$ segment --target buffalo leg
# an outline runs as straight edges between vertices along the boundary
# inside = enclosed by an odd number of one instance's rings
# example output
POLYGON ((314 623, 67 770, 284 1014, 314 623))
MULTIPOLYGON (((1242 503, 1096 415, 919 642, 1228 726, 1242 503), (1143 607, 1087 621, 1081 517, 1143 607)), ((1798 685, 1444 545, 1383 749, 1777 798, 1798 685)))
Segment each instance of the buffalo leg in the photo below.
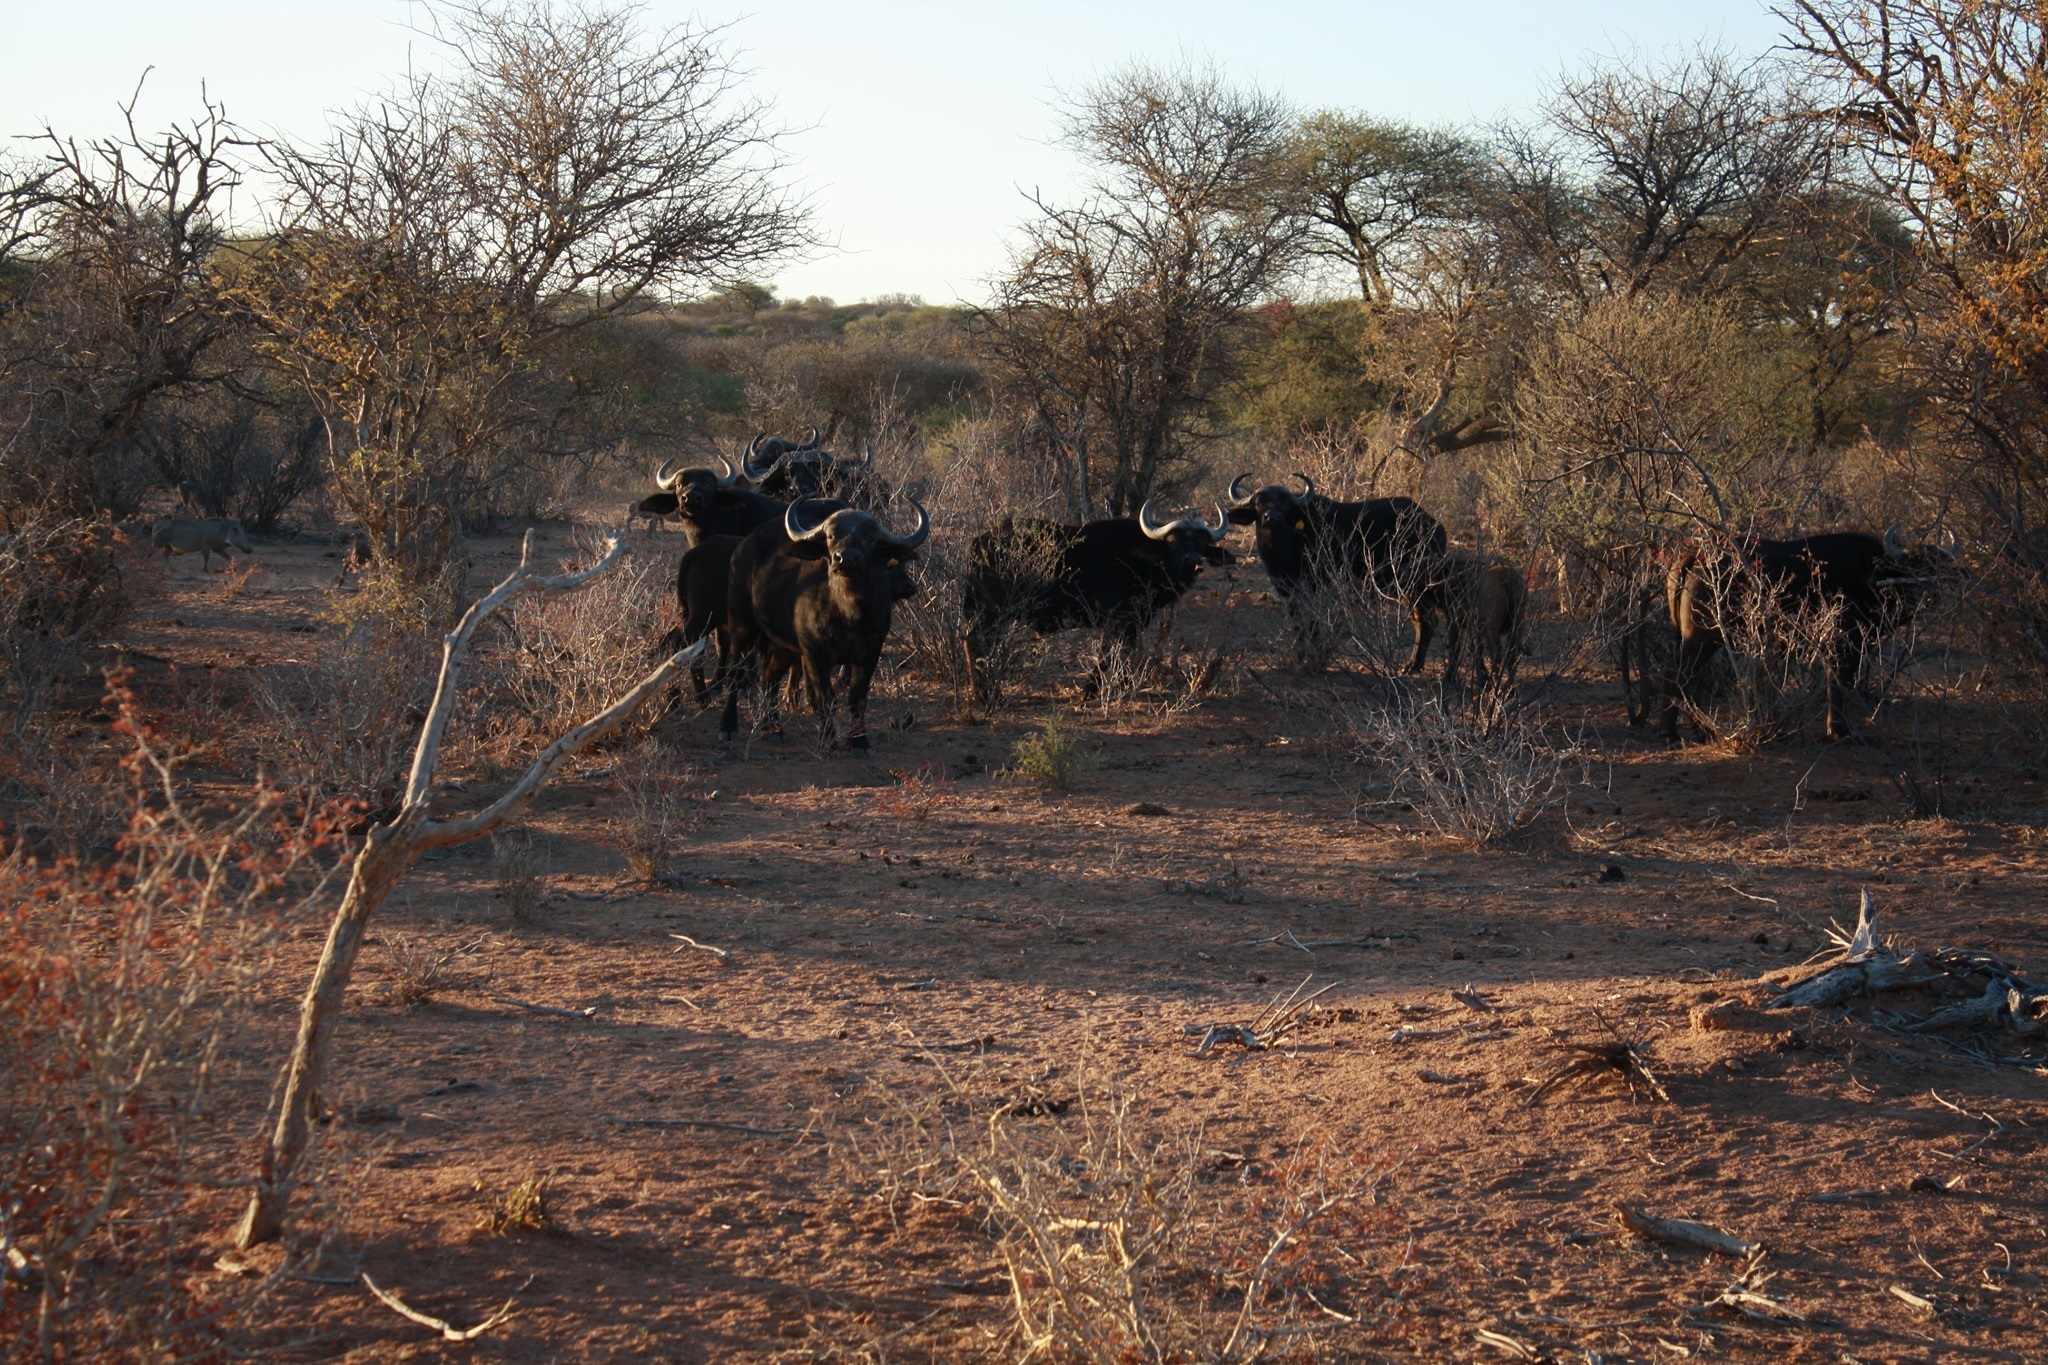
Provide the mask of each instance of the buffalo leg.
POLYGON ((1863 652, 1861 643, 1851 631, 1841 631, 1828 681, 1826 700, 1826 735, 1832 741, 1848 737, 1851 728, 1846 717, 1846 693, 1858 677, 1863 652))
POLYGON ((1401 672, 1408 675, 1421 673, 1434 632, 1434 625, 1431 619, 1431 612, 1423 600, 1417 600, 1411 607, 1414 643, 1413 653, 1401 672))
POLYGON ((847 744, 850 751, 865 756, 871 754, 871 746, 866 732, 865 719, 868 699, 877 661, 851 664, 847 696, 849 712, 849 734, 847 744))
POLYGON ((1671 672, 1666 679, 1664 712, 1662 726, 1666 741, 1677 743, 1680 706, 1695 707, 1694 690, 1718 648, 1720 642, 1714 638, 1680 638, 1671 672))

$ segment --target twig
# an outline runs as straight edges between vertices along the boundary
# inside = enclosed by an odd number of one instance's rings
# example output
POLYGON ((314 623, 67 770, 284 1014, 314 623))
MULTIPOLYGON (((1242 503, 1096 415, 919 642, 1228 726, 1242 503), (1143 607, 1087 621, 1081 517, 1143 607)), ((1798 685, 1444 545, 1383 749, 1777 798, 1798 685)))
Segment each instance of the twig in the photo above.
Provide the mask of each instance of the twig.
POLYGON ((589 1019, 594 1017, 597 1011, 595 1006, 578 1009, 564 1008, 544 1005, 515 998, 491 996, 495 1002, 550 1016, 581 1019, 589 1019))
POLYGON ((730 954, 728 950, 700 942, 685 934, 671 932, 668 936, 683 943, 687 947, 714 954, 721 962, 729 960, 730 954))
POLYGON ((622 1126, 705 1129, 737 1132, 751 1135, 770 1136, 796 1135, 811 1131, 809 1127, 795 1128, 785 1127, 765 1128, 729 1122, 682 1118, 633 1118, 603 1115, 601 1122, 622 1126))
POLYGON ((516 1292, 499 1311, 474 1327, 467 1329, 457 1329, 445 1320, 422 1313, 410 1307, 396 1295, 380 1288, 365 1271, 361 1276, 362 1282, 376 1298, 404 1318, 419 1325, 437 1330, 445 1341, 457 1343, 473 1340, 510 1318, 516 1302, 516 1292))

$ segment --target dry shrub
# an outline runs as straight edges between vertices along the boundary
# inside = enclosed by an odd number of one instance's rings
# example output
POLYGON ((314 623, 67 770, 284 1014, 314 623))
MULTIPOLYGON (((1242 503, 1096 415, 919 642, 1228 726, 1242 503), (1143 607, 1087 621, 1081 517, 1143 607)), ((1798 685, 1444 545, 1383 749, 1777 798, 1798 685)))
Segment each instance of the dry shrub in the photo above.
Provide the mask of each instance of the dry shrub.
POLYGON ((499 898, 514 923, 531 924, 538 921, 545 907, 544 859, 534 846, 531 836, 524 833, 502 833, 491 837, 491 867, 499 898))
POLYGON ((1523 828, 1561 801, 1584 757, 1576 744, 1555 737, 1527 712, 1496 696, 1477 712, 1456 708, 1437 695, 1419 700, 1398 692, 1391 704, 1368 707, 1348 717, 1349 755, 1354 774, 1371 776, 1354 786, 1354 811, 1368 804, 1367 794, 1384 791, 1387 801, 1409 803, 1438 834, 1478 847, 1490 845, 1523 828))
POLYGON ((388 964, 389 986, 387 1003, 409 1010, 425 1005, 453 985, 452 965, 455 957, 454 953, 410 936, 391 934, 381 940, 388 964))
POLYGON ((653 883, 671 878, 682 835, 702 822, 705 798, 697 770, 682 764, 675 753, 649 740, 622 757, 614 773, 614 782, 622 797, 625 813, 613 837, 634 876, 653 883))
POLYGON ((215 595, 223 601, 232 601, 240 598, 249 586, 252 580, 266 572, 261 562, 244 556, 224 569, 212 584, 215 595))
POLYGON ((1743 319, 1718 303, 1688 299, 1599 301, 1576 323, 1556 329, 1532 349, 1528 378, 1517 388, 1516 442, 1483 466, 1497 516, 1559 568, 1568 610, 1584 606, 1617 581, 1631 579, 1659 546, 1705 525, 1801 524, 1812 512, 1819 479, 1800 439, 1805 434, 1787 357, 1760 342, 1743 319))
POLYGON ((357 800, 377 810, 395 800, 409 767, 419 719, 432 692, 438 643, 418 615, 359 611, 343 634, 310 669, 256 669, 249 674, 250 695, 268 722, 262 733, 265 759, 289 784, 357 800))
POLYGON ((111 522, 55 518, 21 521, 0 535, 0 723, 13 739, 44 710, 57 686, 80 673, 83 648, 106 634, 132 611, 140 596, 160 579, 160 571, 144 558, 136 541, 111 522))
POLYGON ((125 786, 113 769, 121 754, 68 737, 65 714, 94 699, 87 651, 161 581, 161 567, 144 556, 135 540, 109 522, 54 518, 19 522, 0 536, 0 836, 37 855, 89 859, 106 856, 125 829, 130 814, 125 786))
MULTIPOLYGON (((554 736, 603 709, 647 674, 654 645, 675 624, 674 566, 644 555, 574 593, 523 595, 498 617, 508 642, 493 659, 495 676, 478 683, 497 699, 492 706, 534 735, 554 736)), ((577 533, 564 563, 586 565, 600 557, 602 537, 577 533)))
POLYGON ((953 799, 955 783, 940 767, 928 762, 913 770, 901 769, 890 770, 894 785, 877 791, 871 803, 871 812, 882 819, 923 822, 953 799))
POLYGON ((1101 1362, 1252 1361, 1281 1350, 1290 1359, 1347 1358, 1399 1334, 1411 1285, 1403 1220, 1387 1200, 1388 1161, 1358 1160, 1323 1138, 1304 1141, 1274 1163, 1252 1163, 1207 1147, 1200 1129, 1153 1135, 1136 1130, 1127 1093, 1090 1103, 1084 1095, 1062 1116, 998 1113, 979 1137, 960 1140, 950 1153, 968 1178, 963 1187, 987 1213, 1010 1282, 1013 1331, 1003 1353, 1011 1357, 1101 1362))
POLYGON ((240 1028, 279 943, 304 921, 319 887, 293 875, 317 856, 331 832, 326 822, 292 821, 274 790, 258 785, 227 818, 210 820, 180 802, 178 774, 136 722, 128 697, 116 694, 122 730, 134 743, 124 776, 132 820, 110 866, 88 869, 66 861, 42 866, 18 854, 0 865, 0 1108, 0 1356, 8 1359, 157 1361, 228 1355, 238 1328, 276 1280, 234 1281, 207 1274, 199 1220, 207 1207, 202 1191, 233 1172, 210 1168, 191 1139, 212 1105, 209 1086, 222 1042, 240 1028))

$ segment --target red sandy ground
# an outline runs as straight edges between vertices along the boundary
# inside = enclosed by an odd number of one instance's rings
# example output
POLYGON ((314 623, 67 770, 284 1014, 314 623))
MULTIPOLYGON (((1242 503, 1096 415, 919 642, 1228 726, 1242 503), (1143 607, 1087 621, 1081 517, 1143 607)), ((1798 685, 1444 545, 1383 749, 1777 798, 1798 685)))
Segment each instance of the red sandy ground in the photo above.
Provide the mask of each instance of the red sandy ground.
MULTIPOLYGON (((1014 1352, 1008 1283, 984 1219, 887 1173, 924 1158, 902 1134, 915 1114, 951 1113, 972 1134, 1007 1097, 1127 1095, 1136 1130, 1201 1133, 1219 1167, 1269 1170, 1318 1136, 1361 1163, 1391 1163, 1362 1258, 1407 1259, 1415 1291, 1395 1329, 1324 1338, 1337 1359, 1511 1359, 1481 1328, 1562 1360, 2048 1361, 2048 1073, 1853 1016, 1736 1012, 1731 1029, 1697 1030, 1688 1011, 1826 947, 1814 925, 1853 917, 1858 887, 1871 886, 1886 931, 1904 943, 1995 951, 2038 978, 2048 967, 2040 743, 1969 711, 1959 819, 1906 819, 1878 747, 1664 750, 1623 729, 1609 681, 1582 679, 1563 695, 1598 728, 1601 784, 1502 849, 1463 850, 1400 810, 1353 819, 1326 742, 1329 701, 1348 684, 1303 681, 1262 666, 1260 678, 1180 713, 1071 711, 1068 723, 1088 762, 1070 795, 989 776, 1059 697, 1023 697, 988 723, 963 723, 921 682, 879 689, 873 760, 824 755, 801 720, 784 742, 721 750, 711 715, 674 722, 679 750, 715 792, 669 886, 634 883, 609 835, 622 806, 601 753, 545 793, 527 823, 548 864, 546 910, 521 926, 497 903, 486 846, 429 859, 392 896, 359 971, 326 1099, 337 1112, 396 1115, 329 1129, 327 1278, 364 1270, 423 1310, 469 1325, 516 1296, 516 1316, 473 1344, 444 1345, 347 1284, 291 1280, 276 1307, 273 1341, 294 1358, 620 1361, 949 1360, 1014 1352), (1615 1202, 1713 1224, 1769 1247, 1769 1294, 1807 1319, 1787 1326, 1702 1308, 1736 1277, 1733 1262, 1616 1233, 1615 1202), (1671 1103, 1601 1080, 1524 1104, 1564 1040, 1605 1041, 1596 1013, 1642 1046, 1671 1103), (1196 1055, 1188 1025, 1243 1023, 1305 978, 1338 983, 1284 1048, 1196 1055), (394 936, 455 953, 453 985, 417 1009, 388 1004, 394 936), (559 1234, 493 1233, 485 1214, 509 1187, 542 1174, 559 1234), (888 774, 927 766, 948 777, 921 815, 888 774), (620 1119, 695 1119, 789 1133, 614 1124, 620 1119), (1450 995, 1469 981, 1494 1003, 1483 1018, 1450 995), (531 1013, 508 1000, 597 1011, 589 1020, 531 1013), (1917 1176, 1962 1180, 1947 1194, 1908 1190, 1917 1176), (1894 1284, 1935 1303, 1932 1317, 1891 1294, 1894 1284), (730 951, 725 961, 677 942, 677 932, 730 951)), ((319 544, 259 546, 264 572, 232 599, 185 562, 123 642, 162 688, 251 662, 305 661, 333 634, 317 620, 335 562, 319 544)), ((264 1030, 236 1041, 218 1139, 251 1150, 319 936, 307 932, 266 998, 264 1030)), ((1211 579, 1182 610, 1183 634, 1254 620, 1246 639, 1273 634, 1256 564, 1211 579)), ((509 539, 478 558, 479 580, 511 563, 509 539)))

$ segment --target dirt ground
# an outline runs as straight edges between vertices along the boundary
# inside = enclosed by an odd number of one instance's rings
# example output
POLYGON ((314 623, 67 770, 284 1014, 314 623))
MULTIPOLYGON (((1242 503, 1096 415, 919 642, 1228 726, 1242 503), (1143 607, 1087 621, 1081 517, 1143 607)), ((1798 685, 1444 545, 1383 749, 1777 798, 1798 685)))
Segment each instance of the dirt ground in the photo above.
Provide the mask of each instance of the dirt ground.
MULTIPOLYGON (((873 759, 824 753, 800 720, 785 739, 722 749, 712 714, 667 722, 707 801, 672 880, 636 882, 617 848, 616 756, 597 752, 543 795, 526 824, 545 866, 545 907, 518 923, 498 898, 487 845, 432 856, 400 885, 373 932, 340 1034, 321 1217, 336 1235, 312 1274, 284 1286, 273 1343, 292 1358, 655 1361, 1004 1358, 1021 1350, 994 1228, 918 1132, 948 1121, 971 1143, 1006 1106, 1015 1125, 1086 1125, 1121 1097, 1132 1132, 1195 1137, 1218 1198, 1274 1181, 1307 1143, 1382 1174, 1364 1217, 1305 1232, 1375 1271, 1334 1282, 1317 1348, 1336 1358, 1458 1360, 2048 1361, 2048 1050, 2009 1038, 1904 1033, 1912 998, 1823 1012, 1745 1010, 1746 982, 1814 955, 1869 887, 1886 933, 1905 944, 1996 952, 2037 980, 2048 971, 2042 736, 1965 696, 1944 723, 1965 737, 1950 819, 1908 818, 1883 744, 1669 750, 1625 729, 1610 679, 1568 679, 1558 706, 1584 718, 1594 780, 1529 832, 1484 852, 1455 846, 1401 808, 1352 809, 1327 737, 1344 680, 1303 681, 1256 657, 1223 691, 1182 710, 1134 703, 1106 716, 1068 696, 1022 696, 990 721, 958 721, 934 687, 900 680, 878 689, 873 759), (1735 1261, 1618 1232, 1615 1204, 1711 1224, 1768 1248, 1766 1294, 1804 1321, 1768 1321, 1709 1304, 1741 1273, 1735 1261), (1669 1103, 1602 1076, 1526 1102, 1570 1044, 1619 1036, 1639 1044, 1669 1103), (1064 795, 992 773, 1058 703, 1085 762, 1064 795), (1196 1049, 1206 1024, 1246 1024, 1302 982, 1329 988, 1282 1047, 1196 1049), (351 1281, 360 1269, 419 1308, 466 1327, 514 1299, 511 1320, 461 1346, 401 1319, 351 1281), (399 949, 449 954, 447 982, 426 1004, 395 1003, 399 949), (553 1231, 491 1230, 490 1210, 541 1176, 553 1231)), ((146 689, 313 657, 335 633, 319 616, 335 567, 331 548, 309 539, 258 545, 263 570, 232 596, 186 561, 122 640, 146 689)), ((217 1120, 221 1143, 252 1151, 319 935, 307 932, 268 997, 265 1028, 237 1040, 217 1120)), ((1272 638, 1262 573, 1249 562, 1200 586, 1176 629, 1272 638)), ((513 562, 509 538, 478 554, 480 582, 513 562)), ((636 540, 673 562, 680 536, 636 540)))

